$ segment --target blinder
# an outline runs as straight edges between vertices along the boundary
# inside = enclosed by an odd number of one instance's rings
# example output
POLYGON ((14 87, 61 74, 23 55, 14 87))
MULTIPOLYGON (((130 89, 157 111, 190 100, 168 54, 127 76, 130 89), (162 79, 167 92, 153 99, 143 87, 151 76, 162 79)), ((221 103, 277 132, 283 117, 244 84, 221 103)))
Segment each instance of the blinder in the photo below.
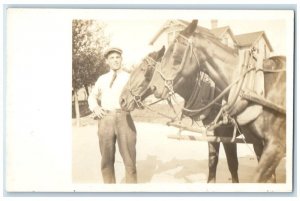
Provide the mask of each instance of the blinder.
POLYGON ((169 94, 171 95, 175 95, 173 83, 177 75, 177 73, 181 72, 186 61, 189 51, 190 53, 190 57, 194 56, 196 59, 199 66, 201 64, 200 63, 199 59, 195 53, 193 46, 193 37, 188 38, 182 35, 183 34, 178 34, 178 36, 175 40, 175 42, 171 58, 173 59, 173 66, 179 66, 174 73, 173 72, 171 76, 166 76, 162 71, 161 67, 156 69, 155 70, 160 74, 163 79, 165 83, 165 87, 170 91, 169 94), (184 40, 180 40, 181 37, 184 40))

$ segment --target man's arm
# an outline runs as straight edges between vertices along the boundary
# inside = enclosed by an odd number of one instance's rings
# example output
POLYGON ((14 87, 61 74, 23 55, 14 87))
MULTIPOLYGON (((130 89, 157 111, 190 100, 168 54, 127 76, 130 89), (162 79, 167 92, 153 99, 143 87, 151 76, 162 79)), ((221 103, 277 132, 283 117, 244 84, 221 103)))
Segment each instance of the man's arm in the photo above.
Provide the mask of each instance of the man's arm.
POLYGON ((105 111, 103 109, 98 103, 98 99, 99 99, 101 95, 100 80, 98 79, 94 87, 93 87, 91 92, 88 98, 89 109, 99 118, 101 118, 105 115, 105 111))

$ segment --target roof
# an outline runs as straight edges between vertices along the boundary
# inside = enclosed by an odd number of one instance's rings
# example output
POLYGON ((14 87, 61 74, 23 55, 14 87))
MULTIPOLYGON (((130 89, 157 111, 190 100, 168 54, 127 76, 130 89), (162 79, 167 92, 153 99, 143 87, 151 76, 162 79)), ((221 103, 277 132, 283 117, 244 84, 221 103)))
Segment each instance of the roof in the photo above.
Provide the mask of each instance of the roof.
POLYGON ((229 26, 224 26, 226 27, 221 27, 215 28, 210 30, 214 35, 220 38, 229 28, 229 26))
POLYGON ((254 44, 262 37, 264 38, 266 42, 269 47, 270 51, 273 51, 273 49, 264 31, 258 31, 260 32, 255 32, 243 34, 237 35, 235 37, 237 41, 239 46, 244 47, 252 46, 254 44))
MULTIPOLYGON (((152 45, 153 45, 163 32, 169 28, 172 24, 178 24, 183 26, 184 27, 185 27, 190 24, 190 22, 183 20, 168 20, 159 30, 152 39, 149 44, 152 45)), ((196 32, 200 32, 204 34, 206 33, 206 34, 210 35, 212 34, 209 29, 203 27, 198 25, 196 31, 196 32)))
MULTIPOLYGON (((211 34, 210 30, 204 27, 197 25, 197 27, 196 32, 200 32, 200 30, 202 34, 203 32, 209 34, 211 34)), ((185 26, 185 27, 189 25, 190 23, 190 22, 183 20, 177 20, 177 21, 185 26)))
MULTIPOLYGON (((246 47, 251 46, 255 43, 262 37, 264 38, 271 52, 273 49, 264 31, 255 32, 237 35, 234 35, 229 26, 221 27, 212 29, 208 29, 204 27, 198 25, 196 31, 196 32, 200 32, 203 34, 211 35, 216 36, 219 40, 222 36, 222 35, 228 31, 234 41, 235 42, 241 47, 246 47)), ((190 22, 183 20, 168 20, 155 35, 150 42, 150 45, 153 45, 163 32, 167 30, 172 24, 176 24, 181 25, 185 27, 190 24, 190 22)))
POLYGON ((210 30, 212 34, 213 33, 216 37, 221 38, 222 38, 223 35, 227 32, 228 32, 233 40, 233 41, 237 43, 237 40, 236 40, 234 35, 232 31, 229 26, 224 26, 226 27, 221 27, 215 28, 210 30))

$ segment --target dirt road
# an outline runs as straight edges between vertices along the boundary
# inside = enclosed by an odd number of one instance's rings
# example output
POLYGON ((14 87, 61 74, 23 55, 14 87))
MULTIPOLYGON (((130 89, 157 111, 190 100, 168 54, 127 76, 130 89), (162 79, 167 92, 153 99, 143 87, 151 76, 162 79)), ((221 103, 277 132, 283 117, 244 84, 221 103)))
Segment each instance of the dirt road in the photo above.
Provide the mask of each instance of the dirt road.
MULTIPOLYGON (((137 138, 137 160, 138 182, 141 183, 196 183, 194 182, 206 183, 208 171, 208 149, 207 142, 203 141, 181 141, 167 138, 167 134, 175 134, 177 129, 159 124, 145 123, 138 122, 136 125, 138 135, 137 138)), ((73 172, 72 170, 73 183, 102 183, 102 178, 100 170, 100 160, 101 158, 98 145, 97 129, 96 125, 87 125, 82 127, 73 127, 73 172)), ((252 145, 242 144, 238 144, 239 170, 240 183, 251 183, 254 171, 257 164, 252 147, 252 145)), ((217 183, 231 183, 231 177, 228 169, 223 147, 221 145, 220 152, 220 158, 217 171, 217 183)), ((117 181, 119 183, 124 183, 124 165, 117 149, 116 161, 115 165, 117 181)), ((285 170, 285 160, 283 160, 277 169, 277 183, 284 183, 286 179, 285 170)))

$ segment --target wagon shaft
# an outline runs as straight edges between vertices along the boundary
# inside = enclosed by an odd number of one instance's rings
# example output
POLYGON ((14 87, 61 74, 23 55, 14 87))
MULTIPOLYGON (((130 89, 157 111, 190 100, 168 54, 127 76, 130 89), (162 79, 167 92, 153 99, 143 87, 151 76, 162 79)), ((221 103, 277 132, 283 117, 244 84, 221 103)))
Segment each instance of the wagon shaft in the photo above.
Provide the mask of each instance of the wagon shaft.
POLYGON ((214 132, 213 131, 209 131, 205 128, 196 128, 188 126, 185 126, 180 123, 175 122, 171 122, 167 124, 170 126, 173 126, 178 128, 182 130, 194 132, 199 134, 191 135, 186 135, 176 134, 168 135, 169 138, 181 140, 185 140, 202 141, 216 142, 231 143, 253 143, 250 141, 245 142, 245 140, 240 138, 224 137, 222 137, 214 136, 214 132))
POLYGON ((285 115, 286 113, 286 109, 283 107, 275 104, 270 101, 266 100, 265 98, 261 97, 250 91, 248 91, 241 94, 241 97, 249 101, 251 101, 266 107, 276 111, 280 113, 285 115))
POLYGON ((201 141, 215 142, 230 143, 252 143, 248 141, 247 142, 240 138, 235 138, 232 142, 232 138, 228 137, 219 137, 215 136, 195 135, 181 135, 171 134, 173 135, 168 135, 168 138, 180 140, 184 140, 201 141))
POLYGON ((189 126, 182 125, 181 123, 175 122, 171 122, 167 124, 170 126, 173 126, 178 128, 182 130, 185 130, 198 133, 202 134, 213 135, 214 135, 213 131, 209 131, 204 127, 199 127, 197 128, 189 126))

